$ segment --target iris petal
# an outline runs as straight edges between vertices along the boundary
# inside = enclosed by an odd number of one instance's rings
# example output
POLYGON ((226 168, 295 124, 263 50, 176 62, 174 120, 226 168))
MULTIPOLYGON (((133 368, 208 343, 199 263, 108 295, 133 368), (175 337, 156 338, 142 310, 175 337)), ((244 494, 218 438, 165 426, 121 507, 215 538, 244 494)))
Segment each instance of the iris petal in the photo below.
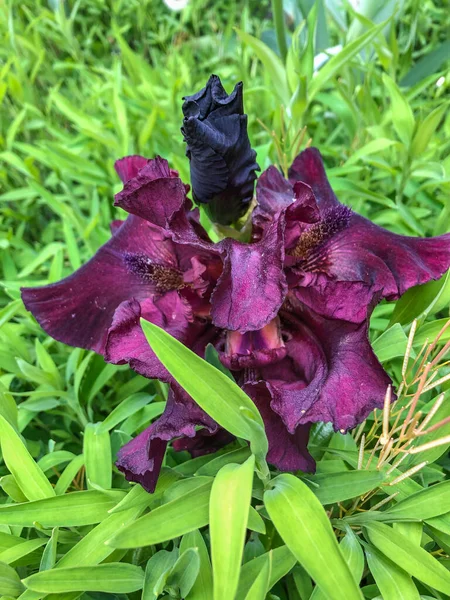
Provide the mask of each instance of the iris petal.
POLYGON ((384 298, 388 300, 396 300, 410 288, 441 277, 450 267, 450 233, 434 238, 420 238, 404 236, 393 233, 350 211, 339 203, 327 179, 319 151, 310 147, 296 158, 289 172, 291 181, 302 181, 312 188, 320 210, 325 236, 297 263, 298 287, 309 287, 308 291, 299 289, 298 298, 327 316, 336 316, 360 323, 370 311, 370 306, 384 298), (333 229, 333 215, 340 213, 345 209, 348 213, 347 222, 336 230, 325 231, 327 227, 333 229))
POLYGON ((232 239, 225 239, 221 244, 224 260, 223 272, 212 295, 212 306, 211 313, 214 324, 218 327, 243 333, 263 328, 275 317, 284 300, 287 289, 285 277, 283 270, 284 248, 283 238, 284 230, 284 219, 277 219, 269 226, 259 242, 251 244, 245 244, 232 239))
POLYGON ((271 408, 280 415, 288 430, 293 433, 299 425, 317 421, 332 422, 336 430, 347 430, 357 425, 375 408, 381 408, 387 387, 391 382, 375 355, 369 343, 367 322, 355 324, 333 319, 326 319, 290 298, 292 313, 284 313, 282 319, 283 329, 292 336, 286 341, 287 357, 279 363, 261 369, 261 375, 267 382, 272 395, 271 408))
POLYGON ((165 410, 161 417, 135 438, 118 451, 116 466, 124 473, 127 480, 139 483, 149 492, 154 492, 168 441, 181 437, 195 438, 198 426, 205 427, 210 434, 215 434, 218 430, 218 425, 180 390, 171 389, 165 410))
POLYGON ((144 253, 148 256, 157 257, 170 255, 162 241, 161 235, 144 220, 131 216, 118 228, 112 237, 89 261, 73 274, 59 282, 38 288, 22 288, 22 297, 26 308, 32 312, 44 330, 55 339, 67 344, 93 350, 102 354, 108 329, 112 321, 114 312, 120 303, 132 297, 139 299, 149 296, 153 290, 153 285, 132 272, 127 265, 126 256, 135 253, 144 253))

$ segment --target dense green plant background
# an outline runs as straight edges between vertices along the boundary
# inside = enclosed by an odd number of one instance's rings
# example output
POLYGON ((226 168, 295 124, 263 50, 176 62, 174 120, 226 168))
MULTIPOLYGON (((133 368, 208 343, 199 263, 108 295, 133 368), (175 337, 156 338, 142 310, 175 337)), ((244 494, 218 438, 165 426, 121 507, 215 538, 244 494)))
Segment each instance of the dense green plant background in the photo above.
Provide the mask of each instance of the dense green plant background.
MULTIPOLYGON (((316 427, 310 445, 319 465, 317 476, 280 476, 268 485, 263 456, 264 434, 237 412, 230 425, 242 418, 258 462, 252 488, 255 461, 244 441, 216 455, 194 459, 169 451, 157 491, 153 497, 127 483, 112 465, 117 449, 163 412, 165 387, 136 375, 127 368, 110 365, 90 352, 64 346, 47 337, 20 302, 19 286, 56 281, 81 266, 108 237, 110 220, 121 216, 111 203, 120 185, 113 169, 114 160, 126 154, 163 155, 187 182, 188 166, 181 135, 181 97, 202 88, 210 73, 218 73, 227 89, 243 79, 251 140, 263 169, 273 162, 284 166, 309 139, 322 150, 333 185, 341 201, 393 231, 415 236, 436 235, 449 231, 450 202, 449 39, 450 16, 446 2, 435 0, 361 0, 357 13, 350 2, 337 0, 286 0, 282 2, 191 0, 182 12, 173 12, 160 0, 11 1, 0 6, 0 436, 2 455, 0 466, 0 598, 75 600, 152 600, 160 595, 191 600, 273 599, 288 600, 359 598, 393 600, 450 597, 450 490, 449 482, 450 402, 445 396, 450 371, 442 347, 450 338, 450 328, 437 337, 449 318, 450 282, 447 278, 412 291, 396 304, 378 306, 371 322, 371 334, 378 356, 402 391, 390 414, 374 415, 354 434, 334 434, 327 425, 316 427), (437 441, 439 445, 411 454, 401 451, 437 441), (422 437, 414 432, 432 411, 422 437), (210 557, 213 563, 215 589, 213 593, 210 557), (333 47, 333 59, 322 53, 333 47)), ((216 392, 228 395, 232 407, 244 402, 235 385, 211 371, 207 376, 216 392)), ((163 344, 160 356, 181 371, 191 368, 193 356, 163 344)), ((194 382, 193 396, 208 409, 213 392, 194 382)), ((148 331, 149 339, 157 346, 159 332, 148 331)))

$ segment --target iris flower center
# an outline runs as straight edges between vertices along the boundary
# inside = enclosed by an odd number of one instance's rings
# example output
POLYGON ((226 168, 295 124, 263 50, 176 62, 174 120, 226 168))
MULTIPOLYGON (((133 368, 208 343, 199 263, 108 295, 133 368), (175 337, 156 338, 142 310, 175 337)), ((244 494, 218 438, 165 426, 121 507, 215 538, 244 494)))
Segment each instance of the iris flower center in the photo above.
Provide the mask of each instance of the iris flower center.
POLYGON ((156 263, 150 258, 143 254, 137 254, 129 253, 125 255, 125 260, 128 270, 142 279, 142 280, 154 283, 158 292, 166 292, 183 288, 186 284, 184 283, 182 274, 177 268, 156 263))

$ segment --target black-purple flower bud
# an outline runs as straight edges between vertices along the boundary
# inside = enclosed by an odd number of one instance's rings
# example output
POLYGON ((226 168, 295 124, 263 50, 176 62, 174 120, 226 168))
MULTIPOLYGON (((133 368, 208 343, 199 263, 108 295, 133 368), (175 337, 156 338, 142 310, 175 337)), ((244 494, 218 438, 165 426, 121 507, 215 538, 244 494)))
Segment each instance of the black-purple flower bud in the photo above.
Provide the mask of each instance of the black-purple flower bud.
POLYGON ((247 116, 243 111, 243 90, 242 83, 238 83, 230 95, 226 93, 219 78, 212 74, 205 88, 193 95, 185 97, 182 109, 184 116, 182 131, 187 147, 186 153, 190 161, 190 170, 193 195, 196 202, 204 204, 212 221, 224 225, 229 225, 241 217, 247 210, 253 196, 254 184, 259 167, 255 160, 256 152, 251 148, 247 130, 247 116))

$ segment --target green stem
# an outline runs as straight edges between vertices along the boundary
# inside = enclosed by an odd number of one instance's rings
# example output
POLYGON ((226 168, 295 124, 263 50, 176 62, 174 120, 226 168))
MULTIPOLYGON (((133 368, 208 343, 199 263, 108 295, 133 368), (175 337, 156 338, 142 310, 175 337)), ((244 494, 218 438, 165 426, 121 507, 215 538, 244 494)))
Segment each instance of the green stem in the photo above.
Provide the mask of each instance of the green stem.
POLYGON ((286 62, 287 50, 285 27, 285 21, 283 8, 283 4, 282 0, 272 0, 272 9, 277 41, 283 62, 286 62))

